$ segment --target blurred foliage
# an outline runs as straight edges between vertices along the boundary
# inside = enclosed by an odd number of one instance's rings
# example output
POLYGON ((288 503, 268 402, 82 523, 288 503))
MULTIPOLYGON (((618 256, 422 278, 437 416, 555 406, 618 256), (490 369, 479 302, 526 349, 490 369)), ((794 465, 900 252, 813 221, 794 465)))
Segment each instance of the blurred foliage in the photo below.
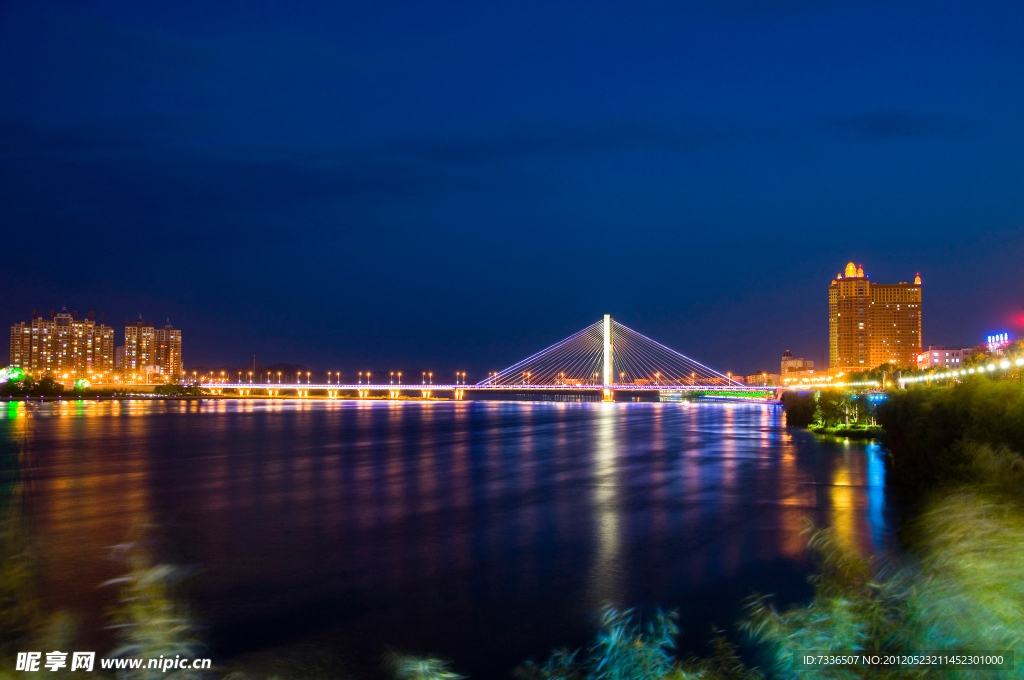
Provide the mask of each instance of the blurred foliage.
MULTIPOLYGON (((989 490, 970 488, 936 496, 909 529, 921 561, 921 575, 911 586, 908 596, 913 617, 910 632, 920 649, 973 649, 990 650, 1013 649, 1020 659, 1024 641, 1024 514, 1017 503, 1010 503, 989 490)), ((1013 674, 1003 670, 1002 677, 1024 677, 1024 669, 1020 663, 1013 674)))
MULTIPOLYGON (((834 530, 826 529, 812 532, 809 544, 818 561, 819 571, 810 579, 816 588, 814 598, 808 605, 793 608, 781 613, 773 607, 769 598, 754 598, 749 606, 747 618, 741 622, 741 627, 757 644, 772 675, 778 677, 795 677, 803 674, 797 660, 799 654, 814 650, 852 651, 857 650, 887 651, 906 650, 901 635, 909 615, 904 601, 906 572, 900 571, 888 579, 880 579, 876 565, 864 558, 846 542, 838 538, 834 530)), ((813 670, 810 677, 831 678, 879 677, 916 677, 899 668, 887 674, 885 670, 848 667, 831 667, 813 670)))
MULTIPOLYGON (((108 655, 112 657, 175 657, 196 658, 201 656, 202 649, 195 626, 185 607, 171 597, 171 584, 180 577, 180 571, 171 565, 152 562, 141 541, 133 541, 118 547, 129 569, 125 576, 103 584, 120 586, 119 602, 111 613, 114 628, 118 634, 118 647, 108 655)), ((174 680, 192 680, 205 677, 206 672, 189 669, 177 669, 167 672, 160 669, 139 668, 123 672, 125 677, 135 680, 154 680, 159 677, 174 680)))
POLYGON ((16 499, 4 508, 0 526, 0 658, 12 657, 16 651, 21 651, 20 646, 35 635, 44 623, 39 593, 38 549, 23 521, 18 503, 16 499))
POLYGON ((593 645, 587 650, 556 650, 542 663, 527 661, 513 673, 518 680, 629 680, 652 679, 759 680, 763 677, 759 671, 748 668, 741 659, 735 646, 720 634, 713 640, 711 657, 692 657, 682 662, 673 656, 679 631, 676 613, 657 611, 644 626, 633 609, 620 610, 606 605, 599 613, 600 625, 593 645))
POLYGON ((392 676, 398 680, 460 680, 465 677, 451 670, 449 662, 432 656, 422 657, 400 654, 396 652, 389 652, 385 658, 385 664, 392 676))

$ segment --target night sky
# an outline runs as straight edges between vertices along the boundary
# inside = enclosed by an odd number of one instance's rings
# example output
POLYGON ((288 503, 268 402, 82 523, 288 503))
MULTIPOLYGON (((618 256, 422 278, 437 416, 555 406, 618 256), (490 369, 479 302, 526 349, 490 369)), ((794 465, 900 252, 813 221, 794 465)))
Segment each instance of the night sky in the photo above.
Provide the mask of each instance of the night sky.
POLYGON ((1024 3, 738 1, 617 3, 487 2, 52 2, 4 0, 0 7, 0 213, 5 252, 0 273, 0 323, 27 320, 33 308, 104 312, 123 341, 123 319, 139 315, 183 328, 185 366, 290 362, 325 370, 468 371, 472 382, 611 313, 617 320, 725 373, 776 369, 783 349, 819 362, 827 347, 827 285, 853 259, 881 284, 923 278, 924 343, 977 345, 989 331, 1024 331, 1024 3))

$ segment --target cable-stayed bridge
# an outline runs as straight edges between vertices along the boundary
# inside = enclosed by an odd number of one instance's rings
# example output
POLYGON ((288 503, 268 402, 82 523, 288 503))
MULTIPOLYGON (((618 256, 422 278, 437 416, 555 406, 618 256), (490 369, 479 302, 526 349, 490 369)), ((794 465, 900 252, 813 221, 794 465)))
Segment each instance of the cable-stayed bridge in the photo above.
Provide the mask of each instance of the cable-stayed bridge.
POLYGON ((418 391, 423 396, 431 396, 435 393, 452 393, 456 399, 463 399, 467 393, 597 393, 607 400, 614 400, 614 392, 650 392, 742 397, 768 396, 770 388, 745 385, 617 322, 608 314, 602 319, 570 336, 475 384, 336 384, 284 384, 242 382, 211 385, 215 391, 234 390, 246 396, 256 390, 269 396, 298 393, 298 396, 309 396, 311 391, 326 392, 329 397, 355 392, 362 398, 386 392, 393 398, 418 391))

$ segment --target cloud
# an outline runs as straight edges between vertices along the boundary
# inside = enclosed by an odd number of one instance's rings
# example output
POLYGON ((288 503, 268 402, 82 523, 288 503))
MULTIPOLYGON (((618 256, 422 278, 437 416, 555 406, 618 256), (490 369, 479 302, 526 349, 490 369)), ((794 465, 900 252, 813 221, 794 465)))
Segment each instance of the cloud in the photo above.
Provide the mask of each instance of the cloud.
POLYGON ((165 120, 153 118, 51 129, 15 124, 0 124, 0 176, 6 189, 0 188, 0 201, 10 210, 25 209, 31 212, 65 212, 76 207, 103 213, 114 219, 137 219, 143 215, 205 213, 237 210, 241 214, 320 207, 340 201, 390 201, 452 190, 467 186, 449 171, 352 151, 300 152, 276 149, 245 149, 213 146, 191 147, 165 120))
POLYGON ((675 126, 626 122, 558 121, 514 127, 510 129, 458 136, 424 136, 401 139, 375 147, 374 153, 416 158, 425 161, 449 164, 482 164, 512 161, 527 158, 580 157, 631 150, 654 149, 683 153, 754 134, 765 134, 747 130, 723 129, 697 123, 675 126))
POLYGON ((426 201, 458 192, 507 194, 518 187, 527 193, 550 183, 537 180, 545 171, 543 165, 523 166, 519 161, 582 160, 601 155, 643 150, 683 153, 766 133, 695 125, 672 127, 624 122, 555 122, 458 135, 426 135, 386 139, 370 144, 318 150, 195 144, 193 140, 206 138, 201 122, 155 116, 109 120, 54 129, 0 121, 0 201, 8 211, 32 213, 94 211, 125 220, 160 214, 186 215, 194 213, 317 210, 341 205, 366 206, 426 201))
POLYGON ((969 130, 969 126, 963 121, 947 117, 898 111, 879 111, 879 112, 834 118, 828 121, 829 126, 847 134, 868 140, 938 138, 963 137, 969 130))

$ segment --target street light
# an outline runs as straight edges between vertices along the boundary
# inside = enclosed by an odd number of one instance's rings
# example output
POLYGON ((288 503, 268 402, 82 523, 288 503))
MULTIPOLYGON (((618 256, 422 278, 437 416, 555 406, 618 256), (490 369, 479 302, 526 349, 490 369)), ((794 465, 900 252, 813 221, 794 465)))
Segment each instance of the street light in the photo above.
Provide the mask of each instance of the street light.
POLYGON ((428 376, 429 384, 433 385, 432 384, 432 372, 428 372, 428 376))
POLYGON ((307 371, 307 384, 310 384, 310 380, 311 372, 307 371))
POLYGON ((362 372, 359 372, 358 375, 358 383, 361 384, 362 384, 362 372))
POLYGON ((399 385, 401 385, 401 378, 402 374, 401 372, 397 372, 398 382, 399 385))

